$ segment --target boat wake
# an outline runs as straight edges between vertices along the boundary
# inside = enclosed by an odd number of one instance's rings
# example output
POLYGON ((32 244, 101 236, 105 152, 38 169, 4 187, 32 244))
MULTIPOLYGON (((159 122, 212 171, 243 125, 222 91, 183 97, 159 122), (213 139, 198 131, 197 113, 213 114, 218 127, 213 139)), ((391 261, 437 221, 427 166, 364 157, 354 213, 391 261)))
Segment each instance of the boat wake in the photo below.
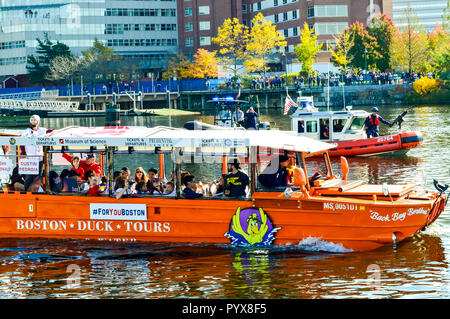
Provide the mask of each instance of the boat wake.
POLYGON ((449 237, 450 231, 450 227, 449 225, 445 225, 441 223, 433 223, 433 224, 426 228, 422 233, 425 234, 438 237, 449 237))
POLYGON ((329 242, 319 238, 315 237, 309 237, 305 239, 304 239, 298 243, 297 248, 299 248, 306 251, 315 252, 321 252, 342 253, 353 252, 353 250, 347 249, 340 244, 332 243, 334 242, 329 242))

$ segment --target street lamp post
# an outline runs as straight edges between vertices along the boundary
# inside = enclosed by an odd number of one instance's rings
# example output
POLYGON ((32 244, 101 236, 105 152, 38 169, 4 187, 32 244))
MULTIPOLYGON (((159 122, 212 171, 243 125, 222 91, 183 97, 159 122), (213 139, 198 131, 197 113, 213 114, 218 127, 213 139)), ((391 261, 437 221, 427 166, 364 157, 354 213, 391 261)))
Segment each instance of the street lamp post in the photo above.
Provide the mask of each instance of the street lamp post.
POLYGON ((365 61, 365 73, 367 73, 367 54, 368 52, 366 47, 364 53, 365 53, 364 57, 365 61))

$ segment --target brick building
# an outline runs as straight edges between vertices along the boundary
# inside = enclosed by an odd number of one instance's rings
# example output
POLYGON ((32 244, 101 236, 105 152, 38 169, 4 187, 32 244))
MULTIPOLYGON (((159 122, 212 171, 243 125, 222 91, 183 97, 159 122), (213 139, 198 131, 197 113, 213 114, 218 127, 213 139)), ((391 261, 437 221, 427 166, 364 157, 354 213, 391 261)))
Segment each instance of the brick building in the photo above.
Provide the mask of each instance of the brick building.
POLYGON ((287 55, 274 54, 272 67, 276 70, 284 70, 288 72, 296 72, 301 68, 293 55, 295 45, 299 44, 300 31, 306 21, 310 27, 315 27, 319 42, 323 43, 323 51, 319 53, 315 68, 322 72, 327 70, 330 57, 329 47, 334 44, 333 35, 341 32, 348 26, 357 21, 367 24, 371 12, 376 13, 385 13, 392 17, 392 0, 259 0, 184 0, 177 3, 178 14, 178 22, 179 44, 181 50, 188 55, 194 54, 199 47, 209 50, 215 50, 219 48, 211 43, 211 39, 216 36, 217 30, 223 23, 225 19, 235 17, 239 19, 244 25, 249 25, 253 17, 260 12, 264 15, 266 19, 272 22, 285 37, 288 44, 285 50, 287 55))

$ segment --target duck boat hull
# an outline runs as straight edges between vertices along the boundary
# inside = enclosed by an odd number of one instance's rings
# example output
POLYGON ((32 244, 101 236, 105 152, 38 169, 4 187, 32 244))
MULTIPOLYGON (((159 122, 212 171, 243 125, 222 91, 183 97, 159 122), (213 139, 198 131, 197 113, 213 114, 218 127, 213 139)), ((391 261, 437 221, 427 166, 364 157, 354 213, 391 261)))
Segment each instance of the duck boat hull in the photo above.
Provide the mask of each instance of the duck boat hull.
POLYGON ((418 196, 416 201, 398 200, 394 205, 390 202, 371 200, 368 193, 363 192, 361 199, 311 197, 307 199, 301 198, 301 193, 295 193, 288 200, 283 193, 261 192, 256 194, 251 200, 242 201, 226 200, 199 200, 156 198, 125 198, 118 202, 115 198, 105 197, 69 197, 53 195, 8 193, 0 194, 0 198, 3 204, 0 210, 0 237, 22 238, 27 237, 37 237, 71 239, 90 239, 112 241, 138 241, 230 244, 237 240, 242 241, 250 246, 257 246, 267 241, 275 245, 295 245, 308 238, 317 238, 341 246, 347 250, 361 251, 374 249, 394 241, 398 242, 415 234, 433 222, 443 210, 446 199, 445 195, 437 200, 428 195, 418 196), (268 226, 263 234, 263 226, 252 234, 243 214, 248 211, 268 226))

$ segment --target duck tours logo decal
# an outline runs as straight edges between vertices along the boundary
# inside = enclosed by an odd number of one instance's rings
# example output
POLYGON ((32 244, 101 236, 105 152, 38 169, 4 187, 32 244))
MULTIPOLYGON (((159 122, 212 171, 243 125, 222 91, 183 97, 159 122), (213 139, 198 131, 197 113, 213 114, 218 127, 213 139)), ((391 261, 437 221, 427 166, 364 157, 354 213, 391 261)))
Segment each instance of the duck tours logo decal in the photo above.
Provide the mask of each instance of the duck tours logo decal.
POLYGON ((268 215, 260 208, 259 209, 253 208, 246 208, 241 211, 240 206, 233 216, 230 225, 230 230, 224 235, 231 240, 231 244, 241 246, 270 246, 275 238, 275 233, 282 227, 275 228, 268 215))

